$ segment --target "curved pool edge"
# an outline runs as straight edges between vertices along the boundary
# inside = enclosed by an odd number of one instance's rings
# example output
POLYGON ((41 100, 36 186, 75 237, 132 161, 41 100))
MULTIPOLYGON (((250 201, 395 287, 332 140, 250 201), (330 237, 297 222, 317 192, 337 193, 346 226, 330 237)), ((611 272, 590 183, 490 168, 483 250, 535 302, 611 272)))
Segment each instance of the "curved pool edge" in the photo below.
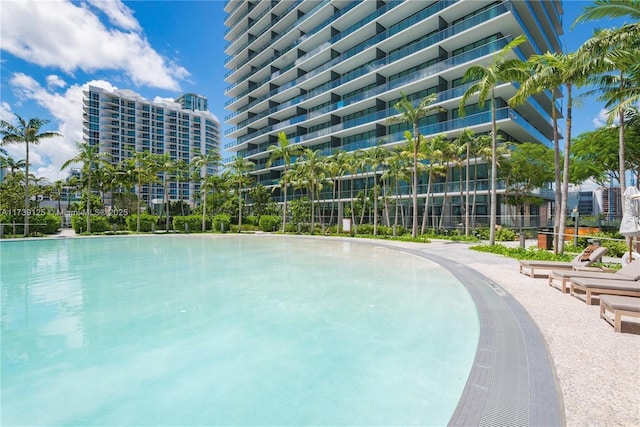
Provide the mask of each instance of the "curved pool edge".
MULTIPOLYGON (((448 426, 489 426, 498 425, 521 426, 565 426, 566 422, 562 395, 549 349, 538 326, 521 304, 500 286, 476 270, 452 259, 427 252, 428 245, 422 247, 382 241, 339 237, 334 239, 372 246, 378 246, 401 251, 435 262, 453 274, 467 289, 477 307, 480 325, 480 335, 476 355, 466 384, 458 404, 449 422, 448 426)), ((287 237, 315 239, 327 239, 321 236, 282 236, 287 237)))

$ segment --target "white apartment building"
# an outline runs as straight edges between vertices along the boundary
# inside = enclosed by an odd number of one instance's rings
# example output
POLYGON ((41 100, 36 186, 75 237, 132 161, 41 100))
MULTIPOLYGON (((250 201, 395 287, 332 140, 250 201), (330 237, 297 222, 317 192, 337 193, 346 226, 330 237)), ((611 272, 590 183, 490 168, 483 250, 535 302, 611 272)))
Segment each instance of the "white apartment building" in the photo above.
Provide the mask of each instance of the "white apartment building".
MULTIPOLYGON (((101 152, 108 153, 113 164, 131 157, 133 153, 146 151, 157 154, 169 153, 172 160, 180 159, 188 163, 197 154, 220 150, 220 123, 207 109, 207 98, 193 94, 184 94, 174 101, 153 102, 145 99, 131 90, 118 90, 111 92, 98 87, 91 86, 83 94, 84 107, 83 118, 84 140, 91 145, 98 145, 101 152)), ((196 195, 199 188, 199 183, 186 180, 176 180, 172 175, 168 175, 168 196, 171 201, 183 200, 193 205, 197 202, 196 195)), ((134 190, 140 192, 145 203, 161 204, 165 197, 161 179, 157 184, 143 186, 134 190)), ((210 174, 217 171, 209 170, 210 174)))

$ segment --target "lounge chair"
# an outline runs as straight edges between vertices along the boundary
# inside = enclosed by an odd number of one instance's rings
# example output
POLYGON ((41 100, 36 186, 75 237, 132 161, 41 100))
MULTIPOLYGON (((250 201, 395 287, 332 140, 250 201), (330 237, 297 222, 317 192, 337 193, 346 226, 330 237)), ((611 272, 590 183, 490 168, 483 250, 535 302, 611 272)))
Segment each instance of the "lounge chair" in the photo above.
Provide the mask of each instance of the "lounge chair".
POLYGON ((621 332, 622 320, 622 316, 627 316, 640 318, 640 298, 636 298, 628 296, 604 295, 600 298, 600 317, 613 326, 615 332, 621 332), (613 319, 606 314, 607 311, 612 313, 613 319))
POLYGON ((588 270, 582 267, 577 267, 574 271, 566 270, 554 270, 549 274, 548 279, 549 286, 554 286, 559 283, 559 289, 565 294, 568 290, 568 285, 572 278, 587 278, 613 280, 630 280, 635 281, 640 280, 640 259, 638 259, 615 272, 608 270, 596 270, 595 272, 593 267, 587 267, 588 270))
POLYGON ((578 295, 585 295, 584 301, 591 306, 593 296, 600 295, 610 295, 629 296, 640 297, 640 281, 628 280, 617 280, 590 278, 571 278, 570 287, 571 295, 581 299, 578 295))
POLYGON ((555 261, 523 260, 520 261, 520 273, 532 277, 536 277, 536 272, 540 270, 548 271, 543 275, 548 275, 551 270, 574 270, 574 267, 583 268, 581 267, 586 267, 595 262, 599 261, 606 252, 608 248, 597 246, 589 246, 569 262, 555 261))

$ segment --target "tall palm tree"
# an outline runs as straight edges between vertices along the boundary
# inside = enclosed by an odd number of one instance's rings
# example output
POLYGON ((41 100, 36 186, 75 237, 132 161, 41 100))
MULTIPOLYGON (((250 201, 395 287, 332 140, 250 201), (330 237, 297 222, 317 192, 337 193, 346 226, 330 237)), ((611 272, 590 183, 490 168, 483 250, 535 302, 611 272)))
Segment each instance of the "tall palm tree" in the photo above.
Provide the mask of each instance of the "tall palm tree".
POLYGON ((58 180, 53 183, 52 188, 52 196, 57 202, 57 214, 60 215, 62 211, 61 208, 62 193, 64 189, 66 183, 62 180, 58 180))
POLYGON ((431 225, 435 228, 435 198, 433 193, 435 177, 444 175, 446 172, 446 167, 441 162, 443 150, 445 146, 448 142, 442 134, 439 134, 427 139, 421 146, 421 154, 424 159, 429 159, 426 165, 427 175, 427 184, 424 211, 421 228, 421 232, 425 233, 427 225, 429 213, 429 202, 431 199, 432 205, 432 210, 434 213, 434 218, 431 225))
POLYGON ((475 81, 464 94, 460 101, 459 112, 461 116, 465 114, 464 108, 471 97, 478 95, 478 103, 481 108, 488 99, 491 103, 492 154, 491 173, 490 220, 490 239, 489 244, 495 244, 495 240, 497 209, 497 133, 495 95, 495 88, 500 84, 507 82, 527 80, 528 74, 523 62, 518 59, 511 59, 507 56, 519 45, 526 41, 526 36, 520 35, 514 39, 493 55, 493 60, 487 66, 474 65, 467 69, 463 77, 463 81, 475 81))
MULTIPOLYGON (((342 150, 337 150, 332 156, 328 158, 326 163, 325 168, 329 176, 334 180, 333 191, 334 196, 333 199, 337 201, 338 206, 337 219, 337 232, 341 232, 343 221, 343 202, 341 201, 342 197, 342 184, 343 182, 342 177, 348 172, 349 154, 342 150)), ((333 214, 333 208, 332 210, 332 216, 333 214)))
POLYGON ((163 209, 165 216, 165 231, 169 232, 170 202, 170 198, 168 186, 169 177, 175 172, 176 164, 176 160, 172 158, 168 152, 161 154, 153 154, 150 156, 150 160, 153 164, 157 172, 162 174, 163 198, 163 209))
POLYGON ((520 86, 517 92, 509 101, 510 106, 524 103, 529 96, 548 90, 551 92, 551 113, 553 133, 555 186, 554 241, 554 252, 558 254, 561 236, 560 231, 560 223, 563 216, 562 185, 562 167, 560 147, 560 135, 558 125, 559 112, 556 106, 557 93, 563 84, 563 67, 558 66, 564 61, 559 61, 555 54, 548 52, 542 55, 533 55, 527 61, 527 67, 531 70, 531 74, 520 86))
POLYGON ((278 145, 270 145, 267 150, 270 154, 266 164, 267 168, 271 167, 272 163, 277 160, 282 159, 284 163, 283 170, 280 179, 280 186, 283 192, 283 198, 282 229, 284 234, 286 229, 287 209, 287 188, 289 184, 287 181, 288 176, 287 171, 291 165, 292 158, 300 154, 302 150, 300 146, 290 144, 286 135, 283 131, 278 134, 278 145))
POLYGON ((234 161, 227 166, 227 170, 223 173, 223 177, 236 189, 238 198, 238 232, 241 232, 242 218, 242 192, 251 182, 250 176, 248 174, 255 166, 254 162, 238 156, 234 160, 234 161))
POLYGON ((29 235, 30 198, 28 177, 29 175, 29 144, 38 145, 41 139, 51 138, 58 136, 62 136, 60 133, 51 131, 39 132, 42 127, 49 123, 49 121, 35 117, 27 121, 17 114, 15 114, 18 124, 14 125, 4 120, 0 120, 0 134, 2 137, 2 144, 19 143, 24 143, 26 152, 25 163, 25 210, 24 215, 25 219, 24 230, 25 237, 29 235))
MULTIPOLYGON (((314 203, 317 197, 319 198, 319 191, 322 189, 323 183, 326 178, 322 157, 319 150, 313 150, 309 148, 305 148, 301 155, 298 159, 296 163, 300 179, 305 182, 308 190, 311 201, 311 232, 313 235, 315 218, 314 213, 314 203)), ((318 201, 318 208, 319 206, 319 199, 318 201)))
POLYGON ((156 178, 155 162, 153 160, 149 151, 135 151, 132 156, 127 161, 125 167, 126 175, 131 177, 130 183, 136 183, 137 187, 137 205, 136 210, 137 218, 136 231, 140 233, 141 221, 142 189, 143 185, 153 182, 156 178))
POLYGON ((79 151, 75 156, 64 163, 60 169, 63 170, 75 163, 83 163, 82 172, 83 176, 86 180, 87 184, 85 188, 86 199, 86 229, 88 233, 91 233, 91 207, 92 185, 92 179, 96 173, 96 168, 100 168, 101 165, 107 162, 106 157, 106 153, 99 153, 99 146, 81 142, 83 143, 76 143, 79 151))
POLYGON ((390 185, 392 184, 394 188, 395 198, 395 206, 393 230, 393 237, 397 236, 398 216, 399 216, 398 212, 400 201, 400 197, 399 186, 400 182, 407 180, 410 178, 408 173, 410 160, 402 146, 396 146, 391 150, 390 155, 385 162, 385 170, 382 175, 382 179, 388 181, 390 185))
POLYGON ((437 94, 430 94, 416 105, 406 97, 408 96, 401 92, 402 98, 393 106, 401 115, 387 119, 388 123, 404 123, 412 125, 414 145, 413 146, 413 183, 412 190, 413 212, 412 235, 413 239, 417 236, 418 224, 418 154, 420 146, 420 137, 419 124, 422 119, 433 113, 446 111, 443 107, 432 105, 437 99, 437 94))
POLYGON ((381 141, 376 144, 377 145, 364 152, 368 162, 367 162, 374 173, 374 187, 373 191, 374 211, 374 227, 373 231, 375 236, 377 235, 378 221, 378 195, 380 194, 378 180, 378 172, 380 167, 384 165, 386 160, 390 154, 389 150, 383 146, 383 142, 381 141))
MULTIPOLYGON (((578 51, 586 61, 585 74, 589 74, 589 83, 596 88, 589 93, 599 93, 600 95, 597 99, 606 103, 605 108, 609 109, 608 120, 610 126, 614 120, 618 118, 619 140, 619 177, 621 194, 623 194, 626 186, 625 175, 625 137, 626 117, 640 100, 640 42, 634 37, 630 39, 629 34, 634 32, 606 29, 599 31, 582 45, 578 51)), ((636 25, 635 35, 640 38, 640 25, 636 25)), ((628 25, 622 28, 633 27, 628 25)))
POLYGON ((205 154, 198 154, 191 159, 190 166, 194 168, 201 180, 201 193, 203 201, 202 230, 204 232, 206 228, 206 204, 207 190, 211 187, 203 188, 204 185, 208 183, 208 169, 213 167, 215 171, 221 166, 222 160, 218 151, 210 151, 205 154))

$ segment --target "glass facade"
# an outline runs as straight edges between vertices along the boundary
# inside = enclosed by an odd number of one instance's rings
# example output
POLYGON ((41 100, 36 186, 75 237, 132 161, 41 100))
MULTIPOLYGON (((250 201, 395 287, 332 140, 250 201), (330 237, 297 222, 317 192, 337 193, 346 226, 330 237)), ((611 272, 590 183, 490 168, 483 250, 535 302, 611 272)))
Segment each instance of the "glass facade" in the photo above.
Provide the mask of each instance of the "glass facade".
MULTIPOLYGON (((420 124, 420 132, 427 137, 441 134, 452 141, 465 127, 478 134, 489 133, 491 117, 487 103, 481 109, 473 98, 463 118, 458 115, 459 100, 470 85, 461 79, 469 65, 490 63, 494 53, 523 33, 529 39, 511 55, 525 58, 541 51, 560 51, 562 0, 542 2, 523 1, 441 0, 432 2, 391 0, 368 1, 304 0, 281 2, 258 2, 232 0, 226 3, 226 77, 229 114, 224 118, 231 127, 224 133, 234 141, 223 147, 235 156, 247 157, 257 165, 255 176, 276 175, 281 168, 275 163, 266 169, 267 146, 277 143, 277 133, 284 132, 292 143, 307 147, 323 147, 322 154, 330 155, 337 149, 351 151, 374 146, 380 141, 390 146, 403 142, 406 126, 390 125, 387 119, 398 114, 394 106, 403 92, 415 103, 428 94, 436 94, 436 104, 447 111, 427 117, 420 124)), ((537 142, 551 146, 552 130, 550 121, 551 103, 549 94, 542 94, 523 105, 513 108, 504 103, 517 91, 517 85, 506 83, 496 88, 498 128, 515 142, 537 142)), ((447 189, 442 182, 435 189, 444 193, 460 187, 451 173, 447 189)), ((480 180, 477 189, 487 194, 486 181, 480 180)), ((332 197, 328 189, 322 197, 332 197)))

